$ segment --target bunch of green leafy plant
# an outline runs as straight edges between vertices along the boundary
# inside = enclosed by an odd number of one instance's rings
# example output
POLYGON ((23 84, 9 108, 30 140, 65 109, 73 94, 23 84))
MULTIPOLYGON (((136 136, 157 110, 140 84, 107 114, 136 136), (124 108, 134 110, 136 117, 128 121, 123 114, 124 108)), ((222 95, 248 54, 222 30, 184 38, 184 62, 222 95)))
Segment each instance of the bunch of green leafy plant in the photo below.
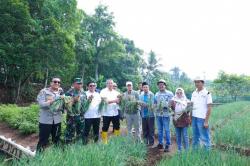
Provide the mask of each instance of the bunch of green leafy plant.
POLYGON ((138 110, 138 100, 135 100, 137 99, 133 96, 128 96, 125 98, 124 96, 122 99, 122 103, 123 103, 125 104, 121 104, 121 108, 123 111, 124 112, 129 114, 134 113, 136 113, 138 110))
POLYGON ((39 106, 34 104, 27 107, 19 107, 16 105, 1 105, 0 108, 0 120, 6 123, 11 127, 15 129, 18 129, 21 133, 26 134, 28 134, 33 133, 38 131, 38 118, 39 106))
POLYGON ((107 108, 108 104, 107 99, 102 97, 101 100, 101 101, 98 108, 98 113, 100 113, 105 110, 107 110, 107 108))

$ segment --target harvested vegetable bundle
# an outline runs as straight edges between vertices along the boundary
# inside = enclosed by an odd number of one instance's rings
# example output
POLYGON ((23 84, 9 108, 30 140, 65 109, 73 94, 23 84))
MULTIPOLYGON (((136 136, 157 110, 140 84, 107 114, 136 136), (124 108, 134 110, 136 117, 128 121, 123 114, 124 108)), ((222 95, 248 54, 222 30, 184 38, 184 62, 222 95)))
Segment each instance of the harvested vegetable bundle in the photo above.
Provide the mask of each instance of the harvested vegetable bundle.
POLYGON ((64 107, 67 111, 68 110, 72 111, 73 101, 72 97, 70 96, 65 96, 63 99, 64 103, 64 107))
POLYGON ((138 110, 138 102, 134 96, 127 96, 127 98, 125 99, 123 99, 125 104, 124 103, 124 108, 121 110, 124 110, 124 112, 129 113, 127 114, 136 113, 138 110))
POLYGON ((159 103, 158 105, 157 103, 157 107, 158 113, 159 111, 162 116, 164 112, 164 108, 168 107, 166 106, 166 102, 164 100, 160 100, 159 103))
MULTIPOLYGON (((187 105, 187 107, 183 110, 182 111, 177 113, 178 112, 174 112, 174 120, 177 121, 184 113, 188 113, 187 114, 192 111, 193 107, 193 106, 192 102, 188 102, 187 105)), ((183 103, 179 100, 173 100, 177 103, 181 103, 179 104, 183 103)))
MULTIPOLYGON (((92 99, 87 99, 86 101, 82 101, 80 107, 81 105, 81 112, 84 113, 88 111, 86 110, 88 110, 90 105, 92 101, 92 99)), ((78 101, 78 103, 79 103, 79 102, 78 101)))
POLYGON ((152 96, 150 96, 147 104, 148 110, 152 112, 155 112, 155 106, 152 99, 152 96))
POLYGON ((71 97, 69 96, 64 96, 63 98, 59 98, 57 99, 51 104, 50 109, 51 112, 55 112, 62 111, 63 113, 65 107, 68 110, 72 110, 72 106, 73 102, 71 97))
POLYGON ((123 113, 124 111, 125 113, 126 105, 126 100, 123 94, 119 94, 117 97, 119 100, 119 106, 123 113))
POLYGON ((98 108, 98 113, 100 113, 104 110, 107 110, 108 102, 107 103, 107 98, 103 97, 102 96, 101 101, 98 108))
POLYGON ((187 103, 186 112, 191 112, 193 109, 193 102, 189 102, 187 103))

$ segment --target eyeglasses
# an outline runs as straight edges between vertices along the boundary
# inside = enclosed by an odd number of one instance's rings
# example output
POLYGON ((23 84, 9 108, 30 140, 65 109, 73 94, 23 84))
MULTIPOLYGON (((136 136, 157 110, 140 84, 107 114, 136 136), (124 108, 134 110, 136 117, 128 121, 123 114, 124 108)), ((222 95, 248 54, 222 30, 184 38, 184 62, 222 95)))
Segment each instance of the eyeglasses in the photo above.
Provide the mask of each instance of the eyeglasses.
POLYGON ((89 85, 89 87, 95 87, 95 85, 89 85))
POLYGON ((54 84, 60 84, 60 81, 53 81, 54 84))

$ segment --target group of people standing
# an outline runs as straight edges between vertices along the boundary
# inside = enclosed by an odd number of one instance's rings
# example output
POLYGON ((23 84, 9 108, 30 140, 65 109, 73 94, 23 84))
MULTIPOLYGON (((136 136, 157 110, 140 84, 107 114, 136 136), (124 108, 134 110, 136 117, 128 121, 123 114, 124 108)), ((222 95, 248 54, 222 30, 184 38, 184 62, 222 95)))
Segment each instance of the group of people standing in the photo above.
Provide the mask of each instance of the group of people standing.
POLYGON ((201 140, 206 149, 210 149, 211 145, 208 121, 211 111, 212 99, 211 95, 204 86, 204 80, 197 77, 194 81, 196 88, 191 97, 191 101, 186 98, 185 91, 181 88, 177 88, 174 94, 168 90, 166 81, 162 79, 157 82, 159 91, 155 94, 150 91, 149 83, 145 82, 139 83, 137 91, 133 89, 133 84, 130 80, 126 82, 126 92, 123 93, 117 90, 117 86, 111 78, 106 81, 106 87, 99 92, 96 83, 92 81, 87 83, 87 91, 83 91, 83 81, 79 78, 75 78, 71 89, 64 93, 60 86, 61 82, 60 78, 55 77, 52 80, 49 88, 42 89, 38 95, 37 100, 40 106, 39 123, 39 141, 36 149, 40 151, 47 146, 50 134, 52 137, 52 142, 56 144, 60 143, 61 131, 62 113, 66 111, 66 129, 64 135, 64 139, 65 143, 71 143, 75 139, 82 138, 83 144, 87 144, 89 140, 89 134, 92 127, 94 143, 99 141, 100 126, 102 127, 101 132, 101 137, 104 144, 108 144, 108 134, 111 122, 113 125, 113 132, 115 136, 120 136, 120 119, 125 116, 127 127, 127 131, 128 135, 133 137, 140 142, 142 141, 149 146, 154 146, 155 142, 155 123, 157 124, 158 140, 157 148, 162 149, 166 152, 170 151, 171 142, 170 127, 171 118, 175 127, 176 135, 176 140, 178 147, 178 151, 182 151, 182 141, 185 149, 189 148, 188 128, 191 124, 193 130, 192 143, 194 148, 198 148, 201 140), (70 96, 72 108, 67 110, 64 106, 66 102, 56 111, 51 111, 50 107, 58 100, 64 100, 65 96, 70 96))

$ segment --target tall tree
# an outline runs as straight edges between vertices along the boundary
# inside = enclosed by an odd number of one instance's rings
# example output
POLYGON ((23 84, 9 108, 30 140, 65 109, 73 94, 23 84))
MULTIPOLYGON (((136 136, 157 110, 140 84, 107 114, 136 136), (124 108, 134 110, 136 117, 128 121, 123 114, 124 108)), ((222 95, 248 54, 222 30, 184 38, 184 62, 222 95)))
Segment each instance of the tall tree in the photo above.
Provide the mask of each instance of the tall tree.
POLYGON ((157 59, 157 57, 155 53, 156 52, 154 52, 151 50, 148 56, 146 71, 145 79, 146 79, 150 84, 152 79, 158 72, 159 74, 159 72, 158 68, 163 65, 159 64, 160 59, 157 59))
POLYGON ((175 67, 173 68, 169 71, 173 74, 171 74, 172 80, 176 83, 178 83, 180 81, 181 71, 179 67, 175 67))
POLYGON ((92 40, 92 44, 94 48, 93 51, 94 51, 93 58, 94 63, 95 67, 95 79, 98 80, 99 74, 100 66, 102 63, 104 58, 103 57, 106 50, 107 52, 107 47, 109 47, 113 42, 116 38, 116 34, 113 29, 113 28, 115 24, 113 18, 113 14, 108 12, 108 10, 107 6, 99 5, 95 10, 95 14, 91 16, 86 16, 86 17, 83 23, 86 28, 86 31, 90 33, 89 34, 92 40))

